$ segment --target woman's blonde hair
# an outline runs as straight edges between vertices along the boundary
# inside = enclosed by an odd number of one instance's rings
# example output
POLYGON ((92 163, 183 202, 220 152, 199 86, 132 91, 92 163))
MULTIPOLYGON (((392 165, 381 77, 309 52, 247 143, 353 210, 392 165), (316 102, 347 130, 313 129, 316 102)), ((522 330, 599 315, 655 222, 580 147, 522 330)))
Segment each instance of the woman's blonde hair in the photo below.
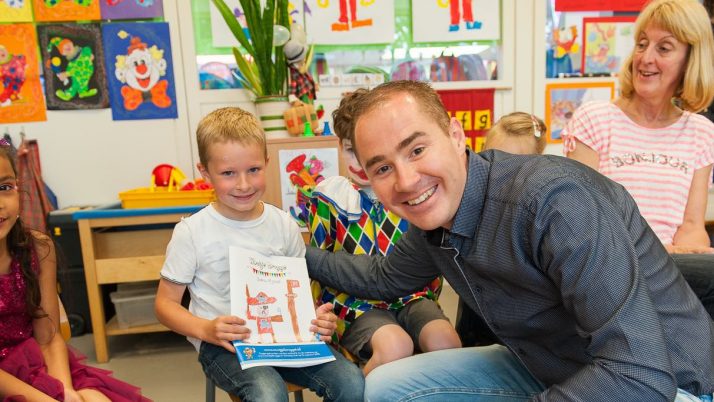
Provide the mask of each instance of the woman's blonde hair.
MULTIPOLYGON (((665 30, 673 34, 677 40, 690 46, 688 54, 687 64, 682 79, 674 93, 674 98, 679 100, 683 109, 693 112, 698 112, 706 108, 714 98, 714 42, 711 25, 706 9, 696 0, 653 0, 642 11, 636 21, 634 39, 636 44, 641 34, 647 27, 652 26, 665 30)), ((620 81, 621 93, 624 98, 631 99, 634 93, 632 72, 633 58, 636 48, 625 61, 620 72, 620 81)))
POLYGON ((532 153, 542 154, 546 145, 546 134, 547 128, 544 122, 534 115, 522 112, 514 112, 500 118, 492 127, 488 132, 484 145, 484 149, 491 149, 493 141, 496 137, 505 136, 511 137, 515 140, 520 141, 533 138, 535 141, 535 148, 532 153))

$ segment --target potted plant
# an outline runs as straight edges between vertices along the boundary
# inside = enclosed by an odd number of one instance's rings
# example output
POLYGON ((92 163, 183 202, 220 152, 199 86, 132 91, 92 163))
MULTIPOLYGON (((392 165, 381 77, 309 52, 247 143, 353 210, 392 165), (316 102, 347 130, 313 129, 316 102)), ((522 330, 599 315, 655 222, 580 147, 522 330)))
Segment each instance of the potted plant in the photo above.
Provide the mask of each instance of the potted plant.
POLYGON ((244 88, 254 93, 257 114, 267 134, 288 135, 283 118, 283 113, 289 106, 287 99, 287 66, 282 46, 288 39, 288 28, 290 23, 288 11, 288 0, 239 0, 246 22, 247 27, 242 27, 236 18, 233 10, 228 7, 224 0, 211 0, 240 44, 241 48, 233 47, 233 54, 242 77, 238 77, 244 88), (281 34, 282 38, 276 38, 276 33, 281 34))

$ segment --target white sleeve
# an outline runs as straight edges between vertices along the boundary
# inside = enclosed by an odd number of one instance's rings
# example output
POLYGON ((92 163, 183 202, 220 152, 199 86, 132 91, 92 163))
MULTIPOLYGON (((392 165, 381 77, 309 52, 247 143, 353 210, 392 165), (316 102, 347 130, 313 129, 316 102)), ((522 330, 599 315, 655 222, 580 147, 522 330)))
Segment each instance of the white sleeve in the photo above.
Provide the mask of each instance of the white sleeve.
POLYGON ((284 220, 284 227, 286 252, 285 256, 292 257, 304 257, 306 249, 305 243, 301 234, 300 229, 296 222, 289 216, 285 215, 284 220))
POLYGON ((161 277, 175 283, 185 285, 192 284, 198 264, 196 252, 189 225, 185 220, 181 220, 175 227, 166 251, 166 258, 160 273, 161 277))

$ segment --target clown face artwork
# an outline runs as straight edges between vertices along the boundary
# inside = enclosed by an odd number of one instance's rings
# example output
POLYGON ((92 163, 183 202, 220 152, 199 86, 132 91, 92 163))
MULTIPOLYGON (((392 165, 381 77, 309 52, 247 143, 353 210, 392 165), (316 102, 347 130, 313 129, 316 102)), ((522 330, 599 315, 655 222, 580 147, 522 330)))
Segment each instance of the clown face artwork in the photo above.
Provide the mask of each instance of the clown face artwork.
POLYGON ((116 57, 115 72, 116 78, 124 84, 121 89, 124 106, 129 111, 136 110, 143 102, 148 101, 160 108, 166 108, 172 105, 172 99, 165 93, 169 82, 160 78, 166 73, 167 63, 163 56, 163 50, 158 49, 155 45, 149 48, 139 37, 133 36, 127 50, 128 54, 116 57))
POLYGON ((0 92, 0 107, 4 107, 9 106, 12 102, 20 99, 20 91, 25 81, 25 74, 26 60, 24 55, 13 55, 8 51, 6 47, 0 44, 0 82, 2 82, 2 92, 0 92))
POLYGON ((108 65, 113 65, 114 73, 109 80, 113 120, 153 119, 158 118, 176 118, 177 114, 168 23, 112 23, 103 25, 104 48, 108 65))

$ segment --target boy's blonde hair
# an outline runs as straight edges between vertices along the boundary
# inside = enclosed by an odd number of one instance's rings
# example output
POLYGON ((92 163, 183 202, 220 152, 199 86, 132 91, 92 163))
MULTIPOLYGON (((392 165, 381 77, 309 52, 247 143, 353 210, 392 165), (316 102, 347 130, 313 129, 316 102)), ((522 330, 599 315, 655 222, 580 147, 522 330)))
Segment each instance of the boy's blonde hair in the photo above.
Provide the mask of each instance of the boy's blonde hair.
MULTIPOLYGON (((706 108, 714 98, 714 41, 712 34, 711 22, 705 9, 697 0, 654 0, 643 9, 636 21, 634 39, 636 44, 642 32, 650 25, 672 33, 677 40, 690 46, 687 58, 687 62, 682 80, 675 91, 674 98, 681 100, 681 108, 693 112, 698 112, 706 108)), ((633 56, 637 49, 635 48, 623 64, 620 73, 620 84, 622 96, 627 99, 633 98, 634 92, 632 72, 633 56)))
POLYGON ((207 166, 209 160, 208 149, 210 145, 218 143, 223 143, 231 141, 237 142, 243 145, 257 145, 263 149, 264 156, 267 160, 267 147, 265 135, 256 117, 250 113, 237 107, 224 107, 216 110, 210 113, 200 120, 196 133, 199 157, 201 165, 207 166))
POLYGON ((542 154, 546 145, 546 137, 547 127, 543 121, 534 115, 522 112, 514 112, 500 118, 492 127, 488 132, 484 146, 484 149, 490 149, 495 138, 504 136, 511 137, 513 141, 522 141, 533 139, 535 140, 535 149, 531 149, 533 154, 542 154))

